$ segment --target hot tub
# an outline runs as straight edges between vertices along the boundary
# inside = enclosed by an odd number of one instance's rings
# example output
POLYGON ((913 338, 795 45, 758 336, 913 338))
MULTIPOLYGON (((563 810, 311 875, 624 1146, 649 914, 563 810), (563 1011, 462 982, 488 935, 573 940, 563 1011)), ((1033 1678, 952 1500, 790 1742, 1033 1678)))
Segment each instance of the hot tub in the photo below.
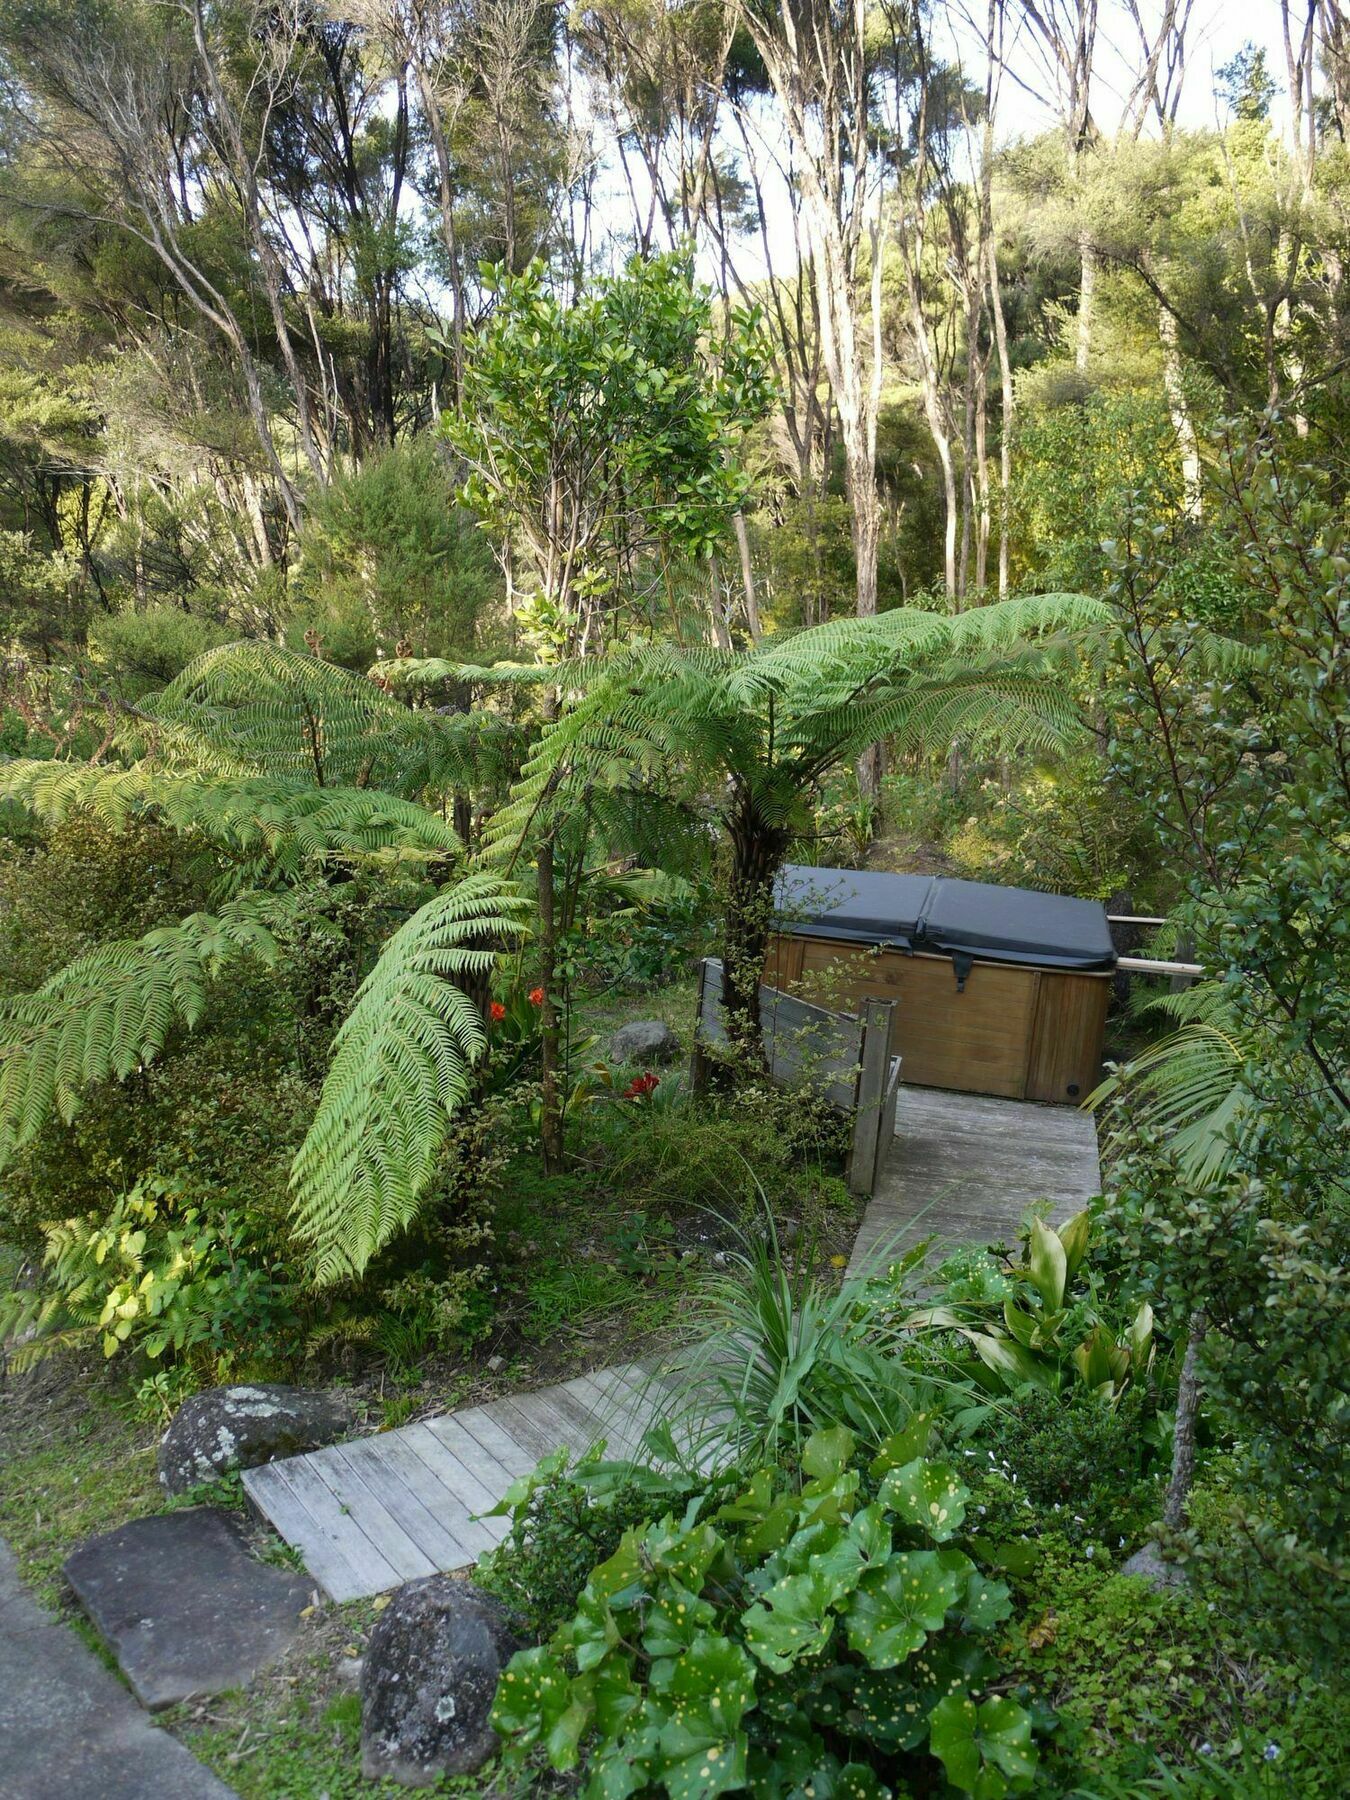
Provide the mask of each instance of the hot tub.
POLYGON ((846 1011, 869 995, 896 1001, 890 1051, 903 1057, 903 1078, 908 1084, 1067 1104, 1079 1102, 1100 1080, 1106 1014, 1116 960, 1103 905, 1071 897, 954 879, 789 865, 778 880, 775 921, 765 965, 765 982, 846 1011))

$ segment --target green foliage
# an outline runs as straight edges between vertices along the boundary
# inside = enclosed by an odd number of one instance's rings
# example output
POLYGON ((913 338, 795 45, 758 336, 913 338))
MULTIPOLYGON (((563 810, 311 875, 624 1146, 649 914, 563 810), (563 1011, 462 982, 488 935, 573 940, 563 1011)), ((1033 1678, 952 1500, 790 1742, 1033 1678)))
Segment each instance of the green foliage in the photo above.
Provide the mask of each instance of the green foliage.
POLYGON ((1011 1265, 993 1293, 993 1282, 985 1282, 983 1292, 973 1289, 968 1266, 958 1270, 954 1293, 938 1292, 936 1302, 910 1314, 905 1323, 910 1330, 957 1333, 973 1347, 977 1357, 957 1360, 961 1371, 993 1392, 1015 1394, 1028 1387, 1054 1393, 1075 1384, 1106 1405, 1115 1405, 1131 1385, 1146 1378, 1153 1359, 1153 1312, 1147 1301, 1140 1304, 1124 1330, 1104 1316, 1102 1283, 1086 1265, 1091 1229, 1088 1213, 1081 1213, 1057 1230, 1033 1216, 1021 1262, 1011 1265))
POLYGON ((510 1764, 539 1744, 555 1768, 570 1769, 584 1756, 589 1794, 632 1793, 641 1785, 672 1796, 709 1796, 738 1790, 771 1797, 802 1791, 884 1797, 941 1763, 957 1792, 998 1796, 1031 1790, 1038 1763, 1031 1714, 1015 1699, 987 1691, 998 1669, 986 1641, 1010 1610, 1006 1587, 985 1577, 969 1555, 948 1541, 966 1492, 947 1471, 919 1459, 899 1468, 855 1467, 853 1435, 841 1428, 805 1440, 799 1473, 771 1464, 716 1481, 678 1513, 626 1529, 613 1553, 592 1570, 575 1608, 546 1645, 517 1654, 501 1678, 493 1717, 510 1764), (907 1516, 911 1494, 941 1496, 907 1516))
POLYGON ((754 315, 732 313, 720 352, 720 369, 709 369, 705 345, 713 325, 709 295, 694 286, 686 257, 658 254, 638 259, 571 306, 549 293, 542 263, 519 275, 495 271, 496 306, 471 346, 466 362, 462 412, 447 420, 446 433, 470 469, 463 496, 502 541, 518 533, 538 578, 537 627, 546 642, 569 646, 592 608, 628 599, 634 561, 658 546, 667 554, 703 558, 719 546, 748 487, 734 460, 739 434, 768 404, 766 360, 754 315))
POLYGON ((1058 1394, 1031 1387, 990 1410, 966 1456, 965 1471, 983 1508, 981 1530, 997 1536, 1002 1525, 1019 1533, 1047 1524, 1073 1544, 1137 1545, 1159 1513, 1168 1444, 1167 1419, 1159 1415, 1157 1395, 1134 1385, 1114 1407, 1104 1407, 1082 1387, 1070 1387, 1058 1394), (981 1463, 987 1465, 982 1481, 976 1479, 981 1463))
POLYGON ((480 873, 440 893, 392 936, 337 1036, 318 1110, 293 1167, 297 1235, 313 1249, 316 1277, 324 1283, 361 1273, 373 1254, 415 1218, 437 1165, 449 1116, 471 1092, 471 1069, 488 1047, 483 1022, 472 1000, 455 981, 487 977, 499 948, 520 935, 522 902, 497 879, 480 873))
POLYGON ((90 657, 102 676, 110 680, 132 701, 171 682, 193 661, 211 649, 229 642, 234 634, 227 628, 179 606, 155 605, 142 611, 132 610, 98 615, 92 620, 87 639, 90 657))
POLYGON ((153 1362, 165 1357, 194 1362, 219 1374, 243 1357, 266 1361, 296 1322, 294 1289, 278 1256, 269 1261, 249 1239, 244 1220, 229 1213, 204 1214, 163 1181, 147 1178, 98 1219, 72 1219, 46 1228, 43 1289, 17 1292, 0 1303, 0 1338, 21 1337, 8 1359, 12 1367, 23 1369, 50 1352, 89 1339, 100 1343, 105 1358, 127 1351, 141 1352, 153 1362))
POLYGON ((531 1474, 514 1483, 494 1512, 511 1520, 509 1532, 498 1547, 481 1558, 474 1569, 474 1582, 502 1600, 531 1640, 546 1639, 574 1610, 592 1569, 609 1559, 617 1550, 626 1531, 645 1522, 661 1495, 677 1492, 678 1487, 643 1470, 606 1463, 598 1452, 570 1465, 566 1452, 560 1451, 544 1459, 531 1474))
POLYGON ((200 837, 233 856, 232 885, 248 880, 263 885, 274 879, 293 880, 325 861, 380 858, 430 862, 455 858, 463 849, 452 827, 428 808, 374 788, 316 787, 312 780, 271 774, 262 778, 233 780, 175 773, 141 763, 119 769, 63 762, 14 760, 0 767, 0 796, 21 803, 46 822, 55 824, 85 811, 111 830, 124 831, 141 818, 156 819, 186 836, 200 837))
POLYGON ((114 1078, 122 1081, 160 1054, 176 1027, 196 1025, 206 1007, 209 984, 226 962, 241 956, 273 958, 276 944, 262 921, 266 909, 255 899, 232 901, 216 915, 195 913, 177 926, 160 928, 137 940, 116 942, 82 955, 33 993, 0 1000, 0 1158, 29 1142, 53 1112, 69 1122, 89 1086, 114 1078))
POLYGON ((409 654, 472 657, 499 601, 500 581, 487 543, 472 517, 454 502, 454 469, 433 438, 416 435, 368 459, 313 495, 301 537, 301 562, 293 582, 301 603, 287 619, 287 637, 297 643, 305 630, 317 633, 326 656, 361 673, 404 643, 409 654))

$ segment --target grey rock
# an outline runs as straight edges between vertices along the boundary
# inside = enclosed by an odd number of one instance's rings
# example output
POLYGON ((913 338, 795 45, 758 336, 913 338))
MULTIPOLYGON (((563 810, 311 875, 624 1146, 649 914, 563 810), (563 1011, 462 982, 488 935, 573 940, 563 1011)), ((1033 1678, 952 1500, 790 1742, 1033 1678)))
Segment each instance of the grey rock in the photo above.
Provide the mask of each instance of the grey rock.
POLYGON ((167 1731, 156 1728, 117 1678, 70 1626, 41 1610, 20 1583, 12 1555, 0 1541, 0 1791, 7 1800, 171 1800, 232 1800, 232 1790, 206 1769, 167 1731))
POLYGON ((1183 1568, 1164 1559, 1156 1543, 1149 1542, 1129 1557, 1121 1566, 1120 1573, 1137 1577, 1148 1582, 1150 1586, 1159 1591, 1185 1586, 1188 1579, 1183 1568))
POLYGON ((620 1064, 640 1064, 646 1067, 670 1064, 680 1053, 680 1040, 664 1021, 654 1019, 629 1022, 615 1031, 610 1041, 608 1052, 609 1061, 620 1064))
POLYGON ((299 1454, 324 1446, 351 1430, 355 1418, 351 1400, 339 1391, 303 1389, 275 1384, 216 1387, 191 1396, 178 1410, 161 1440, 158 1453, 159 1480, 168 1493, 177 1496, 233 1470, 252 1467, 277 1457, 299 1454))
POLYGON ((465 1774, 478 1770, 498 1746, 489 1720, 498 1678, 515 1645, 503 1611, 496 1601, 468 1582, 438 1574, 407 1583, 397 1591, 370 1634, 362 1669, 362 1770, 367 1780, 390 1779, 409 1787, 432 1787, 444 1773, 465 1774))
POLYGON ((259 1562, 250 1554, 238 1516, 216 1508, 192 1508, 135 1521, 81 1544, 65 1561, 64 1574, 143 1705, 154 1711, 195 1695, 204 1696, 243 1686, 287 1649, 302 1628, 300 1614, 310 1601, 312 1583, 298 1574, 259 1562))

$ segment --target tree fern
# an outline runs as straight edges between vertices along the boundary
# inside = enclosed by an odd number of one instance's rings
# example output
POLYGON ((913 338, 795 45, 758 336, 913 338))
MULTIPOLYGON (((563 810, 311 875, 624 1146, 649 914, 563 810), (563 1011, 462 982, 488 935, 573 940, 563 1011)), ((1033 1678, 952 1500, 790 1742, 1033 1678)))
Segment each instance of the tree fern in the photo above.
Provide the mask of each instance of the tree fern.
POLYGON ((232 902, 214 915, 199 913, 138 939, 114 942, 78 958, 35 992, 0 1000, 0 1164, 34 1136, 54 1113, 69 1123, 89 1085, 113 1078, 123 1079, 158 1056, 175 1027, 195 1025, 203 1012, 211 980, 225 963, 243 954, 273 959, 276 944, 263 922, 265 906, 255 897, 232 902))
POLYGON ((318 1281, 326 1283, 360 1273, 378 1250, 412 1221, 433 1177, 449 1117, 471 1092, 471 1068, 487 1047, 483 1023, 472 1001, 455 984, 456 978, 487 972, 499 948, 520 937, 524 902, 494 877, 480 872, 439 894, 391 937, 338 1034, 318 1110, 292 1169, 297 1234, 312 1247, 318 1281))
POLYGON ((1256 1104, 1245 1078, 1257 1051, 1254 1031, 1241 1018, 1236 994, 1227 984, 1209 980, 1175 995, 1158 996, 1152 1005, 1182 1019, 1182 1024, 1126 1063, 1094 1091, 1087 1103, 1095 1109, 1125 1100, 1129 1114, 1111 1140, 1123 1142, 1142 1126, 1165 1136, 1184 1175, 1202 1186, 1220 1181, 1233 1165, 1245 1122, 1256 1104))
POLYGON ((323 788, 278 776, 232 779, 180 774, 143 765, 120 769, 47 761, 16 761, 0 766, 0 797, 18 801, 49 824, 84 810, 115 830, 124 830, 138 818, 153 815, 180 832, 199 834, 219 847, 254 859, 278 876, 293 880, 309 860, 394 853, 443 858, 463 850, 452 827, 429 808, 377 789, 323 788))

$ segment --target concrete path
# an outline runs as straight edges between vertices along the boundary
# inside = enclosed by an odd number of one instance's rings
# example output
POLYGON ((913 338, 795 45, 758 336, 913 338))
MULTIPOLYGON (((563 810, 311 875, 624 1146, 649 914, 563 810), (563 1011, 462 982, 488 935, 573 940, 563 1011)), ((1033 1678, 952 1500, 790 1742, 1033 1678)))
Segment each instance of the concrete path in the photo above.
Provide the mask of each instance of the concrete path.
POLYGON ((166 1731, 155 1727, 134 1699, 69 1627, 40 1609, 21 1584, 13 1556, 0 1540, 0 1792, 6 1800, 232 1800, 233 1793, 166 1731))
POLYGON ((928 1235, 951 1246, 1014 1243, 1023 1216, 1034 1201, 1049 1200, 1051 1222, 1063 1222, 1101 1188, 1096 1129, 1092 1116, 1072 1107, 988 1097, 924 1087, 900 1087, 895 1140, 858 1233, 848 1271, 851 1277, 864 1272, 887 1251, 895 1255, 928 1235))

